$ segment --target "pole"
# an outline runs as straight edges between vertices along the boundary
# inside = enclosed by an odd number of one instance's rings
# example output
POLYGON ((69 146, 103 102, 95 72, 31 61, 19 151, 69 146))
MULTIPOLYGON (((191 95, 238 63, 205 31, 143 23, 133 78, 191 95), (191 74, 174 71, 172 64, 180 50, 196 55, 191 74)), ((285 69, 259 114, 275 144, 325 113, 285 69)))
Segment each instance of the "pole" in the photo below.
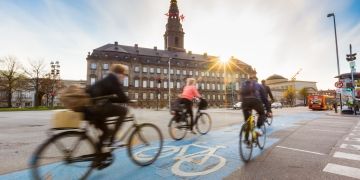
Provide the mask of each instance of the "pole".
POLYGON ((171 78, 170 74, 170 70, 171 58, 169 58, 168 65, 168 92, 169 106, 169 110, 171 110, 171 98, 170 83, 170 78, 171 78))
MULTIPOLYGON (((329 14, 328 13, 327 17, 331 17, 332 15, 334 24, 335 40, 336 48, 337 64, 338 76, 341 76, 340 75, 339 59, 338 50, 337 36, 336 25, 335 14, 333 13, 329 14)), ((341 92, 339 93, 340 99, 340 109, 342 112, 342 97, 341 92)), ((339 81, 340 79, 340 77, 339 77, 339 81)))

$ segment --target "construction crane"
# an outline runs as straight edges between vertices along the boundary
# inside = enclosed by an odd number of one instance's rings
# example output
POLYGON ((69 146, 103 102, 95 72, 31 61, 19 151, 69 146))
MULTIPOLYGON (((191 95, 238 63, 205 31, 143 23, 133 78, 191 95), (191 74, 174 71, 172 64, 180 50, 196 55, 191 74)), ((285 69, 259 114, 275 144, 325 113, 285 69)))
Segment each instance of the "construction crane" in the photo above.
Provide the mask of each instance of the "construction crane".
POLYGON ((291 77, 291 81, 295 81, 296 80, 296 76, 302 71, 302 68, 301 68, 291 77))

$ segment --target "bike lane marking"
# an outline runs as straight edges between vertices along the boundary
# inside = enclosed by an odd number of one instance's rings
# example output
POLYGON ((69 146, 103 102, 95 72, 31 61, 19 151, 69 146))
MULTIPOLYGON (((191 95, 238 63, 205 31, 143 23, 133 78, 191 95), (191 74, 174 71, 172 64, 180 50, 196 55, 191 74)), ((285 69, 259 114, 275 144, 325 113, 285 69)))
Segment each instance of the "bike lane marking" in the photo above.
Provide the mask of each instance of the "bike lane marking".
MULTIPOLYGON (((144 167, 140 167, 134 164, 127 155, 126 149, 120 149, 115 151, 115 161, 112 165, 101 171, 94 170, 88 179, 158 179, 162 178, 171 179, 221 179, 226 177, 236 170, 240 168, 245 164, 240 160, 239 149, 239 133, 241 125, 237 125, 228 127, 218 130, 209 132, 209 134, 202 136, 198 135, 194 136, 189 134, 182 141, 175 141, 168 139, 164 142, 164 147, 176 147, 174 153, 167 151, 165 155, 155 161, 152 165, 144 167)), ((267 126, 267 133, 268 135, 276 131, 297 125, 296 123, 306 120, 312 120, 318 116, 313 113, 307 114, 298 114, 290 116, 275 116, 272 126, 267 126)), ((30 179, 30 170, 24 170, 0 176, 0 179, 30 179)), ((265 149, 267 149, 279 140, 267 137, 265 149)), ((263 152, 257 146, 253 151, 252 159, 254 159, 263 152)), ((167 131, 162 132, 167 134, 167 131)))

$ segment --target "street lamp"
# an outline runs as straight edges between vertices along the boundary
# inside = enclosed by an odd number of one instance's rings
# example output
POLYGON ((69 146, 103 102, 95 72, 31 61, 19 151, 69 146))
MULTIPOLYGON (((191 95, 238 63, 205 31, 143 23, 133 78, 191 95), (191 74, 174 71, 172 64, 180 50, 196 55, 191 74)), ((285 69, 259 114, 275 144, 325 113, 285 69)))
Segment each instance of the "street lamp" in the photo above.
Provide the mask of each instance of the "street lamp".
MULTIPOLYGON (((340 81, 340 71, 339 62, 338 47, 337 39, 336 26, 335 14, 333 13, 331 13, 326 16, 328 17, 333 17, 334 26, 335 38, 336 49, 337 63, 337 67, 339 79, 340 81)), ((342 101, 341 92, 339 93, 340 95, 340 108, 342 111, 342 101)))
POLYGON ((171 79, 170 72, 171 62, 172 58, 170 57, 169 57, 168 64, 168 92, 169 106, 169 110, 171 110, 171 97, 170 84, 170 80, 171 82, 170 77, 171 79))
POLYGON ((56 61, 55 64, 52 60, 50 64, 51 66, 51 74, 50 72, 52 80, 51 89, 51 99, 52 97, 51 103, 51 107, 53 107, 54 100, 55 94, 55 86, 57 82, 57 78, 61 79, 60 78, 60 66, 59 61, 56 61))

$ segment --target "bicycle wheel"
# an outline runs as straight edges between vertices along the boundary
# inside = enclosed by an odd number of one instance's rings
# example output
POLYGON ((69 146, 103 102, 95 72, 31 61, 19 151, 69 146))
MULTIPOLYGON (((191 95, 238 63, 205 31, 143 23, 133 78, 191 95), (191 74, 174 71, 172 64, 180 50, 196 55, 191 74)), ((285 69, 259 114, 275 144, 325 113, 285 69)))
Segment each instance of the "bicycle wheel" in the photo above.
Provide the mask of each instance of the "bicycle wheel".
POLYGON ((268 117, 266 119, 266 123, 270 126, 272 124, 273 120, 273 116, 268 117))
POLYGON ((142 166, 144 166, 152 164, 159 156, 161 152, 163 144, 163 137, 158 127, 152 124, 148 123, 144 123, 136 127, 136 128, 131 134, 129 138, 128 147, 128 154, 132 161, 136 164, 142 166))
POLYGON ((239 150, 241 159, 245 162, 247 162, 251 159, 253 147, 252 138, 252 133, 250 133, 250 130, 248 126, 248 123, 244 123, 246 124, 243 124, 240 131, 239 146, 239 150))
POLYGON ((261 136, 257 136, 257 144, 261 150, 262 149, 263 149, 265 145, 266 139, 266 128, 265 124, 263 124, 260 129, 261 129, 262 133, 262 134, 261 136))
POLYGON ((86 179, 90 174, 93 169, 92 164, 95 159, 96 151, 95 145, 91 139, 83 132, 73 131, 68 131, 57 134, 45 141, 45 143, 39 146, 32 156, 30 163, 31 170, 33 178, 37 180, 48 179, 86 179))
POLYGON ((212 123, 210 115, 206 113, 201 113, 198 119, 197 118, 196 127, 199 133, 203 135, 208 133, 210 131, 212 123))
POLYGON ((180 140, 184 138, 187 133, 188 128, 189 126, 187 121, 181 119, 181 120, 177 122, 175 115, 170 121, 169 126, 169 133, 172 139, 176 140, 180 140))

